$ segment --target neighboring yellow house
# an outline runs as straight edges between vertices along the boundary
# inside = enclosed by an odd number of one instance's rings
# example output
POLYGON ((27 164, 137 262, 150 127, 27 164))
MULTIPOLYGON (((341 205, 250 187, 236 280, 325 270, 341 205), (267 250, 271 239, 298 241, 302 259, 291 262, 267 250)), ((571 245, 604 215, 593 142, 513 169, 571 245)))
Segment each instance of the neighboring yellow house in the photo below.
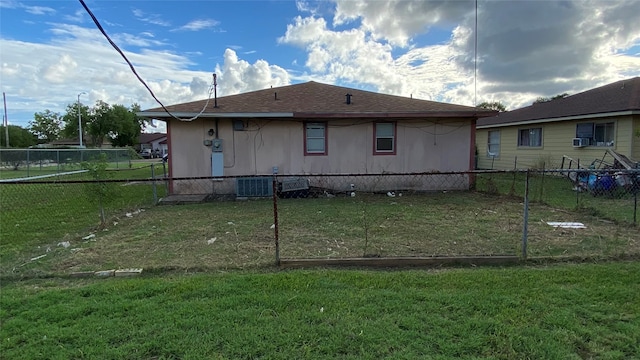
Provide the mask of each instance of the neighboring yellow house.
POLYGON ((594 160, 604 158, 608 148, 635 161, 640 161, 640 76, 610 84, 560 99, 553 100, 502 113, 494 117, 479 119, 477 123, 476 137, 478 169, 517 169, 538 168, 557 169, 561 167, 563 156, 571 158, 584 167, 588 167, 594 160))

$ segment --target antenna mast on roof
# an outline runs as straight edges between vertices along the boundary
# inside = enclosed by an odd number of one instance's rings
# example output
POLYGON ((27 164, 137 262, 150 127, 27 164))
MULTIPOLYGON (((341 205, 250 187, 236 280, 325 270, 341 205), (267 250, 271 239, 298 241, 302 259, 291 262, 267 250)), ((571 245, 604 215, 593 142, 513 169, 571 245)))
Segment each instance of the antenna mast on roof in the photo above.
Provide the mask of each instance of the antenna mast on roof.
POLYGON ((475 29, 474 33, 475 37, 474 46, 474 104, 472 105, 476 106, 477 104, 477 56, 478 28, 478 5, 477 0, 475 0, 475 29))
POLYGON ((213 78, 214 94, 214 108, 218 108, 217 101, 217 76, 214 72, 213 74, 213 78))

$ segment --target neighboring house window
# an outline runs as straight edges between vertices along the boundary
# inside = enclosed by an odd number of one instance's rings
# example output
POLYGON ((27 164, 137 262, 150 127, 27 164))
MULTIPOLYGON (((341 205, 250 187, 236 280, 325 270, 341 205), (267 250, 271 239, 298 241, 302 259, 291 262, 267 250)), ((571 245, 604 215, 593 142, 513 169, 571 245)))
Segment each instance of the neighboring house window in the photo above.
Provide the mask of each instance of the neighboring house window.
POLYGON ((495 157, 499 156, 500 148, 500 132, 501 131, 498 130, 494 131, 489 131, 488 133, 487 156, 490 157, 495 157))
POLYGON ((326 123, 305 123, 305 155, 327 155, 327 128, 326 123))
POLYGON ((615 126, 614 122, 609 122, 607 123, 581 123, 576 125, 576 138, 588 139, 587 145, 596 146, 614 146, 614 136, 615 126))
POLYGON ((530 128, 528 129, 520 129, 518 133, 518 147, 542 147, 542 128, 530 128))
POLYGON ((396 152, 396 123, 374 123, 374 154, 381 155, 394 155, 396 152))

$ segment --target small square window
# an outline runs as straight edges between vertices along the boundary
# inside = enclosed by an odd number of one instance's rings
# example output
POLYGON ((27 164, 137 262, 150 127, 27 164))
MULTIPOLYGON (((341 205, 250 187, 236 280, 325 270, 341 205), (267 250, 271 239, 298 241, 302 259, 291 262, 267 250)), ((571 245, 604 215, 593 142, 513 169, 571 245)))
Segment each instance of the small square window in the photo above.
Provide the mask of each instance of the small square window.
POLYGON ((396 153, 396 123, 374 123, 374 154, 382 155, 383 154, 389 155, 390 154, 392 155, 396 153))

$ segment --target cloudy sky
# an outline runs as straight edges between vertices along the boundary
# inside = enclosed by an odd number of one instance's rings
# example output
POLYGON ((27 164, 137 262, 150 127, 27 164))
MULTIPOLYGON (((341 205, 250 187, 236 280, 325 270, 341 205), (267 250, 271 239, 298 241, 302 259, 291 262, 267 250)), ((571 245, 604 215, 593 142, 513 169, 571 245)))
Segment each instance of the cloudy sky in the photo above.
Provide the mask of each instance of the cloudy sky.
MULTIPOLYGON (((446 1, 411 0, 233 1, 113 1, 85 0, 86 4, 161 102, 166 105, 207 98, 213 72, 217 74, 218 96, 314 80, 320 82, 403 96, 467 105, 488 101, 501 101, 509 110, 528 105, 538 97, 567 93, 572 94, 625 78, 640 76, 640 0, 514 1, 477 0, 477 33, 476 30, 476 2, 472 0, 446 1)), ((99 100, 112 104, 140 104, 143 109, 158 106, 124 60, 99 31, 79 0, 0 0, 0 83, 6 98, 9 123, 26 127, 36 112, 47 110, 63 113, 67 105, 80 99, 84 104, 92 105, 99 100)))

